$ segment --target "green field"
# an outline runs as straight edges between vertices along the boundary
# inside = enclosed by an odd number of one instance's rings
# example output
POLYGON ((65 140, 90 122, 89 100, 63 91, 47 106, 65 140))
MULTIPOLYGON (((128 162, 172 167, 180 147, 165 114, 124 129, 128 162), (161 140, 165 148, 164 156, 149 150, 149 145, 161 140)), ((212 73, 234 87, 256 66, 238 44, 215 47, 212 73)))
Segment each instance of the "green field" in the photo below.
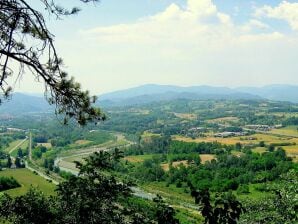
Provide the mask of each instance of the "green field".
MULTIPOLYGON (((154 155, 155 154, 148 154, 146 155, 140 155, 128 156, 124 157, 124 160, 126 160, 133 163, 139 163, 145 161, 143 160, 152 159, 154 155)), ((157 153, 156 155, 158 156, 157 153)))
MULTIPOLYGON (((14 148, 23 141, 21 138, 20 140, 16 140, 10 143, 8 148, 5 149, 5 153, 6 151, 7 153, 14 148)), ((25 149, 28 145, 28 140, 26 141, 18 147, 22 148, 20 149, 25 149)))
POLYGON ((270 133, 284 135, 289 136, 298 137, 298 126, 292 125, 294 126, 289 126, 282 128, 278 129, 274 129, 270 131, 270 133))
POLYGON ((54 195, 56 186, 54 184, 50 183, 43 178, 35 174, 27 169, 10 169, 8 170, 0 171, 0 176, 11 177, 15 178, 21 185, 21 187, 4 191, 3 192, 7 193, 12 196, 17 196, 25 194, 30 188, 31 186, 40 190, 47 195, 54 195))

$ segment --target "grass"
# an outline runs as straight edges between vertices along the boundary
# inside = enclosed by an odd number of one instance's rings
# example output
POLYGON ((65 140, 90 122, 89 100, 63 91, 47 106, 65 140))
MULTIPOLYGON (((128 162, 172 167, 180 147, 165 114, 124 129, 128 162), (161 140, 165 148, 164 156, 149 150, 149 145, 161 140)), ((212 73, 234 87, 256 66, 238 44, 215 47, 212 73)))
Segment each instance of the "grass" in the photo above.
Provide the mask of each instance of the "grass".
POLYGON ((196 143, 203 142, 219 142, 223 144, 233 145, 239 142, 244 145, 247 144, 257 144, 261 141, 264 141, 266 145, 267 144, 276 143, 293 142, 298 143, 298 138, 285 137, 281 137, 273 135, 267 134, 252 134, 254 135, 237 137, 219 138, 211 136, 207 137, 202 137, 196 138, 194 139, 182 136, 177 135, 172 137, 176 140, 188 142, 198 142, 196 143))
POLYGON ((294 162, 298 162, 298 145, 293 145, 291 146, 285 146, 283 147, 285 150, 288 156, 292 157, 294 162))
POLYGON ((12 196, 19 196, 24 194, 29 190, 31 186, 40 190, 45 194, 48 195, 54 195, 56 186, 54 184, 50 183, 43 178, 35 174, 27 169, 10 169, 8 170, 0 171, 0 176, 11 177, 15 178, 21 185, 21 187, 4 191, 3 192, 7 193, 12 196))
POLYGON ((271 195, 271 193, 269 192, 262 192, 255 189, 256 187, 260 185, 261 184, 250 184, 248 185, 249 187, 249 192, 251 193, 247 194, 238 194, 235 192, 234 192, 238 199, 239 198, 240 200, 247 199, 252 199, 259 200, 267 197, 271 195))
POLYGON ((163 197, 167 199, 170 204, 175 205, 181 205, 181 203, 186 203, 194 205, 194 199, 191 197, 190 192, 185 192, 183 188, 178 188, 174 185, 172 184, 167 187, 165 182, 149 182, 151 183, 146 183, 142 185, 142 188, 148 192, 161 195, 163 197))
POLYGON ((298 137, 298 126, 288 126, 283 128, 277 129, 272 129, 270 132, 270 133, 283 135, 295 137, 298 137))
POLYGON ((50 143, 37 143, 38 146, 43 146, 47 148, 52 148, 52 144, 50 143))
MULTIPOLYGON (((219 142, 223 144, 232 145, 234 145, 239 142, 243 145, 258 145, 260 141, 264 141, 265 145, 275 144, 290 143, 295 144, 297 145, 285 146, 281 146, 286 152, 288 156, 294 158, 294 161, 298 161, 298 137, 291 137, 283 136, 283 137, 268 133, 269 134, 257 133, 259 134, 255 134, 248 136, 235 137, 223 138, 216 138, 212 136, 194 139, 182 136, 177 135, 173 136, 174 141, 175 140, 187 142, 194 142, 198 143, 203 142, 219 142)), ((266 151, 266 148, 258 147, 257 147, 252 150, 254 152, 262 153, 266 151)), ((293 125, 292 128, 294 130, 293 125)))
POLYGON ((78 140, 74 143, 77 145, 86 145, 87 144, 92 143, 92 141, 86 140, 78 140))
POLYGON ((202 162, 203 164, 207 162, 208 161, 212 161, 210 160, 216 159, 216 156, 211 154, 201 154, 200 156, 201 160, 201 164, 202 162))
POLYGON ((153 159, 151 158, 155 155, 153 154, 147 154, 149 155, 144 155, 128 156, 124 157, 124 160, 127 160, 128 162, 135 163, 139 163, 144 162, 142 161, 149 159, 153 159))
POLYGON ((152 133, 148 131, 144 131, 143 135, 142 133, 142 138, 158 137, 160 137, 160 134, 158 134, 152 133))
POLYGON ((220 117, 222 118, 211 119, 206 122, 213 123, 225 123, 234 122, 238 122, 239 120, 239 118, 235 117, 220 117))
POLYGON ((175 116, 182 119, 192 120, 196 120, 198 118, 196 114, 186 113, 174 113, 175 116))
MULTIPOLYGON (((186 167, 188 166, 188 161, 186 160, 180 160, 182 161, 178 161, 172 162, 172 166, 174 167, 178 167, 181 163, 182 164, 186 167)), ((169 171, 170 164, 168 163, 164 163, 166 164, 161 164, 162 169, 165 171, 169 171)))
POLYGON ((29 145, 29 140, 26 140, 25 142, 13 151, 11 152, 11 156, 16 157, 17 157, 18 149, 19 148, 21 148, 23 150, 27 149, 29 145))
MULTIPOLYGON (((10 143, 8 149, 7 147, 4 151, 7 153, 14 148, 24 140, 22 139, 18 139, 20 140, 16 140, 10 143)), ((23 149, 25 149, 28 145, 28 140, 26 141, 21 145, 19 147, 23 149)))
POLYGON ((256 153, 260 153, 261 154, 265 152, 267 152, 267 148, 265 147, 257 147, 253 149, 252 148, 252 152, 256 153))

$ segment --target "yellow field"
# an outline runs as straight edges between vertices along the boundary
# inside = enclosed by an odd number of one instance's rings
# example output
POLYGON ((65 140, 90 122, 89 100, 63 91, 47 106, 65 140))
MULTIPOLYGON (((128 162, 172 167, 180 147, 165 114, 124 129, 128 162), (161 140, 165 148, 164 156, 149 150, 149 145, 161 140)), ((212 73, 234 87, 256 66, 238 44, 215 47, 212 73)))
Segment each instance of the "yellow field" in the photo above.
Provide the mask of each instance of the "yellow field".
POLYGON ((208 161, 210 161, 216 158, 215 155, 209 154, 201 154, 200 157, 202 165, 203 164, 207 162, 208 161))
MULTIPOLYGON (((210 161, 214 159, 216 159, 215 155, 209 154, 201 154, 200 156, 199 154, 201 161, 201 163, 204 164, 208 161, 210 161)), ((178 167, 181 163, 182 164, 187 167, 188 165, 188 161, 186 160, 182 160, 180 161, 176 161, 172 163, 173 168, 174 167, 178 167)), ((162 170, 168 171, 169 169, 169 164, 161 164, 161 167, 164 169, 162 170)))
MULTIPOLYGON (((210 137, 198 138, 194 139, 182 136, 173 136, 173 140, 175 140, 187 142, 197 142, 195 143, 204 142, 219 142, 223 144, 232 145, 234 145, 239 142, 243 145, 247 145, 252 144, 257 145, 260 141, 264 141, 266 145, 269 145, 273 143, 288 143, 288 142, 296 144, 297 145, 288 146, 284 146, 282 147, 286 152, 288 156, 293 158, 294 160, 298 162, 298 136, 297 138, 293 137, 281 137, 268 134, 253 134, 255 135, 247 136, 236 137, 224 138, 220 138, 210 137)), ((268 149, 260 147, 256 147, 256 148, 252 150, 254 152, 263 153, 268 149)))
POLYGON ((269 132, 275 134, 286 135, 296 137, 298 137, 298 126, 289 126, 287 127, 278 129, 274 129, 269 132))
POLYGON ((175 116, 182 119, 195 120, 198 118, 196 114, 186 113, 174 113, 175 116))
POLYGON ((235 117, 220 117, 222 118, 211 119, 206 122, 213 123, 222 123, 231 122, 235 122, 239 121, 239 118, 235 117))
POLYGON ((86 140, 78 140, 74 143, 77 145, 83 145, 87 144, 92 143, 92 141, 86 140))
POLYGON ((295 145, 291 146, 285 146, 283 147, 285 150, 288 156, 292 157, 294 160, 294 161, 298 161, 298 145, 295 145))
POLYGON ((154 156, 151 154, 147 155, 142 155, 130 156, 124 157, 124 160, 127 160, 129 162, 136 163, 140 163, 144 161, 145 160, 150 159, 154 156))
MULTIPOLYGON (((181 163, 182 164, 187 167, 188 165, 187 160, 183 160, 181 161, 177 161, 172 163, 173 168, 174 167, 178 167, 181 163)), ((161 164, 162 169, 165 171, 169 171, 169 164, 168 163, 166 164, 161 164)))
POLYGON ((261 141, 264 141, 266 144, 277 143, 289 142, 298 144, 298 138, 285 137, 281 137, 265 134, 253 134, 255 135, 236 137, 223 138, 211 137, 202 137, 194 139, 182 136, 177 136, 179 135, 173 136, 174 141, 175 140, 189 142, 198 142, 196 143, 203 142, 219 142, 223 144, 233 145, 239 142, 242 144, 257 144, 261 141))
POLYGON ((37 143, 38 146, 43 146, 47 148, 51 148, 52 146, 52 144, 50 143, 37 143))
POLYGON ((146 131, 144 131, 143 135, 142 133, 142 138, 151 137, 157 136, 158 138, 160 135, 161 134, 157 134, 146 131))

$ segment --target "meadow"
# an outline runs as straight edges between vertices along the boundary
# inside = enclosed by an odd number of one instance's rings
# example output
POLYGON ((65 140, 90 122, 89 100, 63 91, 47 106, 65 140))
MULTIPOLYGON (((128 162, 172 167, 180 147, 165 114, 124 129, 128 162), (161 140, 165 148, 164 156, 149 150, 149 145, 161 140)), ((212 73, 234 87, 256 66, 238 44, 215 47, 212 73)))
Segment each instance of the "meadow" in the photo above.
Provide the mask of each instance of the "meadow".
POLYGON ((56 187, 54 184, 49 182, 43 178, 32 172, 27 169, 8 169, 10 170, 6 170, 0 171, 0 176, 11 177, 15 178, 19 183, 20 183, 21 187, 1 192, 2 193, 6 193, 12 196, 17 196, 25 194, 31 187, 35 188, 43 192, 44 194, 49 195, 55 195, 55 191, 56 187))

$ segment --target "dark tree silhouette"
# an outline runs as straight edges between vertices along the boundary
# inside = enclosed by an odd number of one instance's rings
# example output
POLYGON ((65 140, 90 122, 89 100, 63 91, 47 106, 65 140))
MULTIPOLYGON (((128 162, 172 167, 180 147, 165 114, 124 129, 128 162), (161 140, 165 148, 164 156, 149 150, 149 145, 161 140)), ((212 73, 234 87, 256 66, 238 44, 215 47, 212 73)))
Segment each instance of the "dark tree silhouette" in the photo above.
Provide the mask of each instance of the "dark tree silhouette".
MULTIPOLYGON (((69 119, 74 118, 82 125, 89 121, 99 121, 105 119, 104 115, 99 109, 92 106, 96 99, 96 96, 90 96, 88 91, 83 91, 79 83, 75 82, 73 78, 69 78, 67 73, 63 69, 63 61, 58 55, 54 43, 54 35, 48 30, 45 18, 41 12, 35 9, 29 4, 27 0, 0 0, 0 92, 1 94, 0 103, 9 97, 12 91, 11 83, 11 77, 15 82, 23 76, 26 70, 34 75, 36 80, 45 82, 45 96, 49 103, 56 106, 56 114, 63 114, 65 124, 69 119)), ((78 8, 67 9, 57 5, 55 0, 39 0, 40 3, 44 5, 45 11, 50 15, 58 19, 70 15, 76 14, 79 10, 78 8)), ((79 0, 84 3, 95 2, 99 0, 79 0)))
MULTIPOLYGON (((33 189, 23 196, 11 197, 6 194, 0 197, 0 221, 7 221, 18 224, 29 223, 33 224, 48 223, 54 224, 58 223, 89 224, 99 223, 106 224, 152 224, 156 222, 149 217, 144 213, 133 206, 128 206, 127 201, 133 197, 129 184, 119 182, 114 174, 107 172, 113 170, 113 167, 122 153, 117 149, 112 152, 105 152, 95 153, 85 160, 84 164, 77 163, 80 170, 79 176, 72 176, 58 185, 56 196, 48 197, 33 189)), ((162 209, 158 214, 167 220, 174 214, 174 210, 165 210, 168 208, 160 202, 157 207, 162 209)), ((158 222, 172 224, 175 222, 158 222)))
POLYGON ((229 224, 237 224, 238 221, 244 209, 242 205, 231 192, 225 193, 220 195, 216 195, 214 202, 214 204, 211 204, 211 199, 210 194, 208 190, 196 190, 192 188, 191 196, 195 198, 195 203, 201 207, 201 213, 205 220, 205 224, 220 224, 224 223, 229 224))

